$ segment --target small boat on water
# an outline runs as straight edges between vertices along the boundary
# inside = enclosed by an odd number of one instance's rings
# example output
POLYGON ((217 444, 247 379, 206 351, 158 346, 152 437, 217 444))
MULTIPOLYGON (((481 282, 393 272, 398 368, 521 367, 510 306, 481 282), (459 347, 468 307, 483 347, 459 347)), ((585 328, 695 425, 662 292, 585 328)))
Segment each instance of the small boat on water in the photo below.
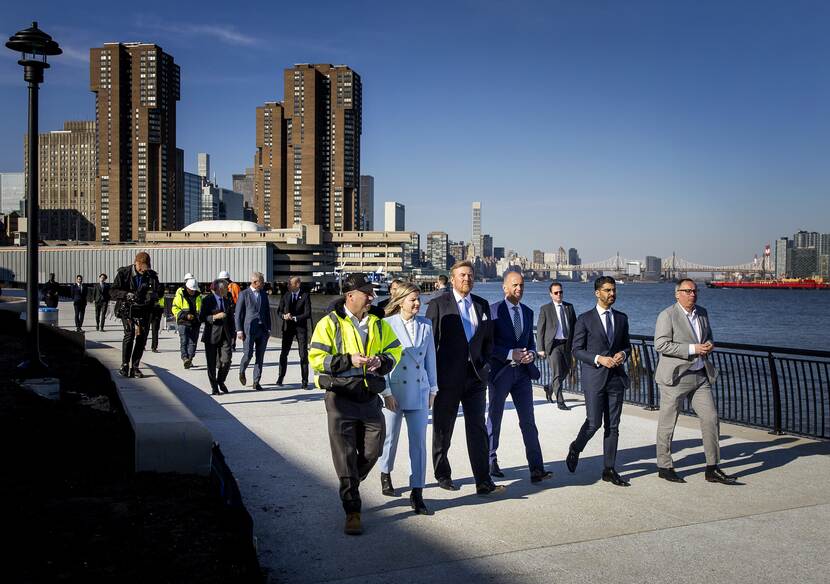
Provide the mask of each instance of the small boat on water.
POLYGON ((826 282, 820 278, 781 278, 783 279, 765 280, 748 280, 726 281, 712 281, 706 282, 707 287, 715 289, 774 289, 797 290, 830 290, 830 283, 826 282))

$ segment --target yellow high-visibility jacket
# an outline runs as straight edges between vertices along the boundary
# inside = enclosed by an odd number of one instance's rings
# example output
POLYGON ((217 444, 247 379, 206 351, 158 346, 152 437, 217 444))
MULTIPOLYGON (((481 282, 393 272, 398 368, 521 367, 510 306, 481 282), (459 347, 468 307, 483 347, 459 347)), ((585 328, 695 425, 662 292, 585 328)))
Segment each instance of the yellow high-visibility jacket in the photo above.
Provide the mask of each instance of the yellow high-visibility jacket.
MULTIPOLYGON (((189 310, 188 302, 186 298, 187 292, 183 286, 176 291, 172 304, 171 310, 175 320, 178 322, 179 313, 183 310, 189 310)), ((195 310, 194 315, 197 320, 201 308, 202 298, 201 294, 197 293, 194 298, 195 310)))
POLYGON ((368 316, 368 339, 364 348, 359 332, 345 312, 343 301, 339 301, 334 310, 318 321, 312 336, 309 351, 309 362, 315 374, 315 384, 318 388, 330 390, 356 401, 368 401, 376 396, 383 387, 378 388, 383 382, 383 376, 392 371, 399 361, 403 350, 400 342, 392 328, 383 319, 372 313, 368 316), (381 359, 381 367, 373 372, 368 372, 365 367, 354 367, 351 358, 352 354, 362 354, 369 357, 378 355, 381 359), (362 382, 353 384, 347 389, 343 388, 342 384, 332 383, 333 378, 343 382, 345 378, 359 378, 362 382))

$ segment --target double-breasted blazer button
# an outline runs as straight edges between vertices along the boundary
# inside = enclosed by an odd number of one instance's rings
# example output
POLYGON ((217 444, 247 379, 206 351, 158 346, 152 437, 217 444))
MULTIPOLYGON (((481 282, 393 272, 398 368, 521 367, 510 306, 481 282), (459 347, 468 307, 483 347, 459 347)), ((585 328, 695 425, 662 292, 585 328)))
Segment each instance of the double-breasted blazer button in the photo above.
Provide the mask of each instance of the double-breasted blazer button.
POLYGON ((405 366, 403 366, 403 369, 405 370, 408 368, 405 366))
POLYGON ((408 382, 405 380, 403 380, 403 384, 406 384, 408 382))

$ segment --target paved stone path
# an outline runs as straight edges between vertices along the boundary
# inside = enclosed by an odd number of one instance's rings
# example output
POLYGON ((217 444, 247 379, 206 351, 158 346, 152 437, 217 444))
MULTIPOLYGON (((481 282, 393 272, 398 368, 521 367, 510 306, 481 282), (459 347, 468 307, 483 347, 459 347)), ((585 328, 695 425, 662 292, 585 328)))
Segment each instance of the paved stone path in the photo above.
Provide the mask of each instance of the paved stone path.
MULTIPOLYGON (((424 497, 435 516, 414 516, 407 505, 409 472, 405 431, 400 438, 398 465, 392 477, 403 496, 391 498, 381 496, 377 469, 363 485, 365 535, 351 538, 341 534, 343 518, 329 450, 321 391, 301 391, 295 353, 283 388, 274 387, 279 342, 272 340, 267 353, 263 392, 240 387, 235 367, 229 379, 230 395, 210 396, 201 344, 194 370, 183 370, 178 354, 178 338, 173 331, 162 333, 161 354, 146 353, 144 372, 159 376, 210 429, 234 471, 255 525, 260 560, 273 582, 600 582, 636 582, 825 583, 830 572, 830 443, 789 436, 771 436, 764 431, 726 424, 721 425, 723 467, 746 483, 732 488, 703 481, 704 461, 696 419, 682 417, 675 436, 675 465, 689 484, 671 484, 657 478, 654 468, 655 413, 626 404, 621 425, 619 470, 633 482, 629 489, 615 487, 601 481, 601 437, 590 442, 574 475, 564 467, 565 452, 583 420, 584 408, 579 395, 568 396, 572 411, 563 413, 537 393, 536 414, 545 461, 555 478, 539 486, 530 484, 515 410, 505 412, 500 458, 509 488, 499 500, 475 497, 461 421, 457 424, 451 459, 460 492, 438 490, 430 471, 424 497)), ((120 324, 109 320, 106 332, 87 332, 88 341, 120 347, 120 324)), ((71 327, 72 306, 62 303, 61 322, 71 327)))

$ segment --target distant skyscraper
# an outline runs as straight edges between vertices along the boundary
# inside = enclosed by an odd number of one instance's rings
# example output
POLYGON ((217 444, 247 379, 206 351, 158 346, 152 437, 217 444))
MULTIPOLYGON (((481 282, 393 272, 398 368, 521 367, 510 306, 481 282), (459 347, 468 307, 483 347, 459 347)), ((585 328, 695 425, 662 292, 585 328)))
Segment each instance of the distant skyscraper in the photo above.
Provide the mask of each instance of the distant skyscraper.
POLYGON ((435 231, 427 234, 427 244, 426 246, 427 260, 435 269, 440 270, 448 269, 449 241, 447 232, 435 231))
POLYGON ((799 249, 808 248, 817 248, 819 241, 819 232, 810 232, 803 230, 794 234, 793 238, 794 242, 794 247, 799 249))
POLYGON ((176 230, 183 224, 183 198, 176 188, 181 182, 177 177, 176 128, 176 103, 180 98, 180 70, 171 56, 155 44, 135 43, 106 43, 103 47, 90 49, 91 89, 96 95, 96 127, 98 134, 98 168, 95 193, 101 196, 97 203, 99 228, 97 238, 106 241, 143 241, 147 230, 176 230))
POLYGON ((651 279, 657 279, 660 277, 662 270, 662 259, 658 257, 654 256, 646 256, 645 261, 645 277, 651 279))
POLYGON ((568 265, 581 265, 581 259, 576 248, 569 248, 568 253, 568 265))
POLYGON ((20 211, 21 201, 25 200, 25 185, 23 172, 11 173, 0 173, 0 213, 10 213, 14 211, 20 211))
POLYGON ((789 251, 793 246, 793 240, 791 240, 786 237, 780 237, 775 243, 773 250, 773 260, 775 272, 775 275, 780 278, 788 277, 790 272, 789 261, 790 260, 789 251))
POLYGON ((484 234, 482 237, 482 251, 481 255, 485 258, 493 258, 493 240, 492 236, 488 234, 484 234))
MULTIPOLYGON (((46 240, 95 240, 98 222, 96 186, 97 170, 95 121, 69 121, 64 123, 64 129, 39 134, 38 176, 38 197, 40 212, 40 236, 46 240)), ((28 160, 27 151, 28 139, 24 145, 24 160, 28 160)), ((24 173, 28 177, 28 165, 24 173)))
POLYGON ((401 203, 390 201, 384 202, 384 231, 405 231, 405 206, 401 203))
POLYGON ((557 265, 564 265, 568 264, 568 255, 564 247, 560 247, 557 253, 557 265))
POLYGON ((475 256, 481 255, 483 246, 482 237, 482 232, 481 213, 482 209, 481 202, 472 202, 472 238, 471 243, 473 246, 475 256))
POLYGON ((494 247, 494 259, 499 260, 504 258, 505 256, 505 248, 503 247, 494 247))
MULTIPOLYGON (((294 225, 294 218, 287 217, 287 186, 288 168, 286 162, 287 145, 285 111, 283 104, 276 102, 266 102, 264 105, 256 108, 256 150, 254 162, 254 176, 253 207, 257 218, 257 222, 275 229, 290 227, 294 225)), ((301 180, 302 167, 294 169, 296 183, 301 180)))
POLYGON ((464 241, 454 242, 450 241, 449 244, 449 253, 452 259, 451 258, 450 264, 455 262, 464 260, 468 259, 467 252, 467 246, 464 241))
POLYGON ((207 153, 197 153, 197 174, 205 179, 209 181, 211 180, 210 169, 210 155, 207 153))
POLYGON ((532 263, 537 264, 541 264, 545 263, 545 254, 543 250, 534 249, 532 252, 532 263))
POLYGON ((360 159, 360 138, 362 131, 362 83, 359 75, 347 66, 299 64, 284 71, 285 109, 287 136, 287 164, 293 171, 287 195, 287 219, 289 224, 300 223, 321 225, 329 231, 354 230, 358 228, 360 159))
POLYGON ((818 263, 818 254, 814 247, 796 247, 788 250, 789 264, 788 268, 791 276, 795 278, 808 278, 812 276, 817 275, 819 266, 818 263))
POLYGON ((184 172, 183 204, 184 220, 184 227, 202 219, 201 211, 202 203, 202 188, 205 182, 202 176, 188 172, 184 172))
POLYGON ((362 230, 370 231, 374 231, 374 177, 370 175, 360 175, 360 200, 359 204, 360 212, 360 222, 362 230))
POLYGON ((253 207, 254 177, 254 171, 253 167, 245 168, 245 174, 232 174, 232 187, 233 191, 241 193, 243 196, 243 203, 250 207, 253 207))

